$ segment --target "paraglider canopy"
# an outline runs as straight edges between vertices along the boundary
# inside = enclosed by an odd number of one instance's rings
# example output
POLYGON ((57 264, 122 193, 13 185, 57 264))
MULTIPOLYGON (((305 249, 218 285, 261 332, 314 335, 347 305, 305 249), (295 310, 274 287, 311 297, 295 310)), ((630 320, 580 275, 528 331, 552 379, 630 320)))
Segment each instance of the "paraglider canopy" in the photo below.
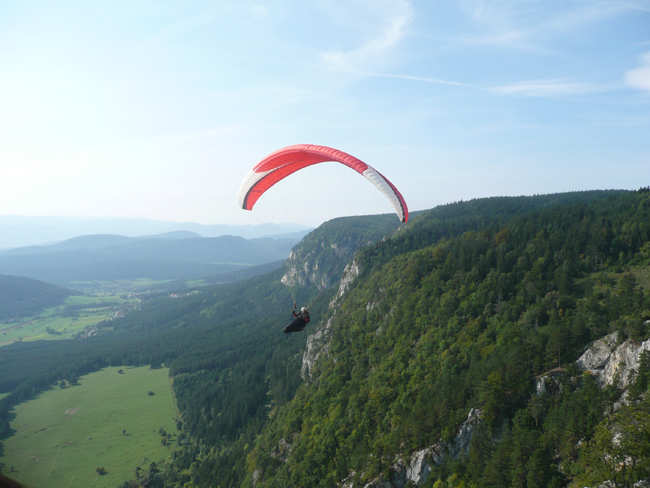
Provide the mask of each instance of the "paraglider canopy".
POLYGON ((242 183, 239 194, 239 203, 242 209, 251 210, 257 201, 271 186, 295 172, 308 166, 329 161, 341 163, 358 172, 372 183, 389 199, 402 223, 408 222, 408 210, 405 200, 395 186, 384 176, 371 166, 349 154, 331 147, 307 144, 297 144, 280 149, 267 156, 252 169, 242 183))

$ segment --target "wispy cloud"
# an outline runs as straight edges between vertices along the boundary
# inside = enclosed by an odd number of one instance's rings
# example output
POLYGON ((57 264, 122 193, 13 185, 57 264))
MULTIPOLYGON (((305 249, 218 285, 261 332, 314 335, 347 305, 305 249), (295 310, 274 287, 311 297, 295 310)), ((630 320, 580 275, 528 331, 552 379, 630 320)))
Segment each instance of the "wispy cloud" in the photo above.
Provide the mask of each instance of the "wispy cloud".
POLYGON ((565 79, 551 79, 529 80, 493 86, 484 86, 446 79, 395 73, 351 71, 356 74, 367 77, 395 79, 438 85, 470 89, 502 95, 533 97, 557 97, 573 95, 582 95, 610 90, 611 87, 589 83, 572 81, 565 79))
POLYGON ((349 50, 329 51, 322 53, 322 59, 330 69, 349 72, 370 67, 377 61, 382 59, 388 51, 397 45, 406 33, 407 27, 413 18, 413 10, 409 2, 404 0, 396 4, 398 8, 387 13, 387 18, 382 30, 374 37, 368 40, 357 47, 349 50))
POLYGON ((475 90, 498 95, 546 98, 579 95, 610 91, 614 87, 574 81, 566 79, 545 79, 521 81, 492 86, 484 86, 458 81, 438 78, 397 73, 357 71, 351 69, 350 73, 366 77, 394 79, 475 90))
POLYGON ((411 75, 405 74, 395 73, 367 72, 357 71, 354 73, 369 77, 379 78, 398 79, 407 80, 439 85, 462 87, 473 87, 472 85, 465 83, 451 80, 429 77, 411 75))
POLYGON ((650 52, 646 52, 641 58, 641 65, 638 67, 626 72, 624 77, 626 85, 638 89, 650 92, 650 52))
POLYGON ((646 0, 612 1, 608 0, 592 1, 562 2, 554 5, 546 2, 524 2, 512 0, 486 2, 485 0, 466 0, 460 4, 468 18, 482 31, 477 34, 461 37, 461 41, 467 44, 495 46, 542 52, 551 52, 546 43, 555 39, 559 34, 572 33, 581 28, 627 12, 650 11, 650 3, 646 0))
POLYGON ((561 79, 543 79, 539 80, 530 80, 490 87, 488 90, 494 93, 504 95, 515 95, 529 97, 552 97, 572 95, 579 95, 596 92, 604 90, 604 87, 598 86, 593 84, 577 82, 561 79))

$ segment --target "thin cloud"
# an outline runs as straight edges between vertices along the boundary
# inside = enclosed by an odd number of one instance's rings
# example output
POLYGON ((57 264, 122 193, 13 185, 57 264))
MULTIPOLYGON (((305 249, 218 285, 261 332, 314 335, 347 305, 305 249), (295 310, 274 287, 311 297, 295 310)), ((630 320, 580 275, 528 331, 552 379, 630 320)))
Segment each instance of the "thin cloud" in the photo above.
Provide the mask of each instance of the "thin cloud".
POLYGON ((361 72, 357 71, 356 73, 364 76, 377 78, 400 79, 404 80, 422 82, 431 84, 451 86, 462 87, 474 87, 471 85, 466 83, 450 80, 428 77, 410 75, 406 74, 373 72, 361 72))
POLYGON ((637 89, 650 92, 650 52, 646 52, 641 58, 641 65, 638 67, 626 72, 624 77, 626 85, 637 89))
POLYGON ((472 36, 464 36, 459 39, 466 44, 509 47, 517 49, 542 52, 550 52, 543 45, 545 41, 554 39, 558 34, 571 33, 585 26, 602 21, 627 12, 649 12, 650 2, 643 0, 622 2, 618 1, 578 2, 578 7, 567 9, 553 15, 547 14, 551 10, 547 3, 497 2, 485 2, 481 0, 475 0, 463 3, 465 14, 476 24, 480 26, 485 33, 472 36))
POLYGON ((604 90, 603 88, 592 84, 568 81, 561 79, 543 79, 541 80, 531 80, 491 87, 488 90, 494 93, 504 95, 512 95, 530 97, 551 97, 573 95, 581 95, 604 90))
POLYGON ((574 95, 582 95, 610 90, 612 88, 588 83, 570 81, 563 79, 552 79, 530 80, 488 87, 452 80, 395 73, 351 71, 352 73, 367 77, 395 79, 462 88, 478 90, 494 94, 503 95, 533 97, 556 97, 574 95))
POLYGON ((570 81, 565 79, 551 79, 529 80, 493 86, 482 86, 453 80, 396 73, 349 71, 350 73, 366 77, 396 79, 445 86, 476 90, 498 95, 547 98, 575 95, 583 95, 600 92, 611 91, 615 87, 581 82, 570 81))
POLYGON ((398 13, 394 14, 387 20, 386 25, 379 35, 367 41, 355 49, 344 51, 330 51, 322 53, 322 59, 329 68, 340 71, 352 72, 362 67, 366 67, 372 65, 376 61, 382 59, 387 52, 399 43, 406 33, 407 27, 412 20, 413 14, 411 4, 405 1, 400 4, 400 8, 398 13))

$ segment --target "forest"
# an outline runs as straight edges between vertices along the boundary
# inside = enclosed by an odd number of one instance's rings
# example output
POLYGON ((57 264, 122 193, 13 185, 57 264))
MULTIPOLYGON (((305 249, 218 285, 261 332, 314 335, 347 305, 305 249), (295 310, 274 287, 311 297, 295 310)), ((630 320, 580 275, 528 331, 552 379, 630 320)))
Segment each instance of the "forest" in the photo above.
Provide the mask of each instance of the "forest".
POLYGON ((137 474, 123 486, 342 486, 363 486, 381 479, 390 482, 394 461, 428 446, 450 443, 471 409, 479 409, 482 415, 466 455, 450 456, 434 466, 423 486, 594 486, 608 479, 623 487, 650 476, 650 401, 647 395, 650 359, 646 356, 631 388, 629 405, 613 410, 622 392, 615 386, 601 388, 596 379, 578 369, 575 362, 591 342, 615 331, 619 340, 643 341, 649 337, 650 303, 650 192, 596 191, 531 197, 490 198, 450 204, 413 215, 412 222, 400 228, 385 224, 383 216, 341 219, 323 225, 293 249, 293 266, 322 263, 323 275, 338 275, 353 255, 360 272, 343 296, 333 301, 339 285, 335 280, 301 280, 287 287, 280 281, 292 265, 242 282, 213 286, 174 301, 165 296, 150 296, 136 312, 98 326, 99 335, 82 340, 19 343, 3 348, 0 358, 0 392, 11 392, 0 400, 0 437, 11 436, 12 407, 63 380, 73 382, 83 374, 111 365, 169 366, 179 411, 180 440, 169 459, 137 474), (327 351, 304 380, 300 374, 307 335, 282 335, 293 302, 310 304, 313 320, 306 332, 329 328, 331 336, 327 351), (554 370, 553 388, 545 395, 535 395, 536 379, 554 370), (346 251, 337 253, 318 236, 318 231, 346 251), (612 443, 613 429, 626 433, 622 444, 612 443))
POLYGON ((49 307, 61 304, 67 296, 73 295, 72 291, 67 289, 39 281, 23 277, 0 274, 0 321, 4 321, 19 317, 35 314, 49 307))

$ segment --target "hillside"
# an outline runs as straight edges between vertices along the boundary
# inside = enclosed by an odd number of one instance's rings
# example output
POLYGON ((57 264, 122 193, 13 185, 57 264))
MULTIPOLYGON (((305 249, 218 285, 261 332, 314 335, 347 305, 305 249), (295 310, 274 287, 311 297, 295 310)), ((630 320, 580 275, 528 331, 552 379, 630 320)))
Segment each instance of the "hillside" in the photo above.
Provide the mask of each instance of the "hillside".
MULTIPOLYGON (((404 486, 408 479, 424 487, 438 479, 479 486, 563 486, 574 478, 597 482, 589 466, 576 461, 582 452, 576 445, 578 439, 589 440, 618 395, 615 389, 601 390, 593 379, 580 375, 573 365, 589 343, 614 330, 636 342, 649 336, 650 290, 639 283, 650 271, 650 199, 647 194, 627 194, 589 201, 579 198, 504 219, 502 214, 459 236, 432 242, 425 237, 436 233, 430 217, 444 209, 436 209, 394 238, 362 251, 357 259, 362 270, 351 289, 332 307, 327 348, 308 381, 265 428, 249 458, 247 483, 259 486, 404 486), (567 371, 554 394, 535 396, 535 378, 557 367, 567 371), (462 443, 457 438, 463 430, 477 433, 462 443), (413 475, 416 464, 423 472, 413 475)), ((647 464, 629 472, 627 480, 650 475, 647 464)), ((633 457, 650 452, 647 442, 633 457)), ((641 403, 640 410, 647 412, 648 403, 641 403)), ((464 206, 450 206, 447 210, 461 210, 464 206)), ((507 209, 507 199, 499 201, 507 209)))
POLYGON ((61 304, 72 292, 66 289, 36 280, 17 276, 0 275, 0 321, 4 321, 20 317, 36 314, 49 307, 61 304))
MULTIPOLYGON (((340 486, 351 487, 456 486, 563 486, 576 482, 588 487, 618 476, 628 481, 650 475, 650 467, 640 461, 622 474, 613 469, 593 470, 593 458, 612 452, 612 427, 634 425, 642 434, 650 429, 646 391, 650 361, 640 362, 626 391, 629 406, 618 408, 612 418, 605 415, 620 400, 621 386, 601 384, 598 375, 583 372, 577 361, 592 342, 616 331, 617 343, 640 354, 638 345, 647 338, 650 313, 650 194, 638 192, 588 192, 571 194, 475 200, 439 207, 418 214, 407 226, 398 227, 383 216, 340 219, 326 223, 297 245, 283 268, 245 282, 210 287, 177 299, 153 298, 127 317, 98 326, 98 335, 82 341, 13 344, 0 355, 0 392, 12 392, 0 401, 0 436, 9 434, 10 408, 63 378, 70 380, 108 365, 169 365, 182 422, 183 440, 169 460, 133 481, 142 486, 340 486), (282 335, 293 301, 309 304, 313 315, 306 334, 282 335)), ((630 434, 621 455, 642 460, 649 448, 630 434)))
POLYGON ((0 252, 0 272, 19 275, 63 284, 75 281, 108 280, 121 280, 143 278, 158 280, 203 278, 208 276, 243 270, 249 267, 285 259, 297 239, 293 238, 276 239, 272 238, 246 239, 234 236, 204 238, 188 233, 169 233, 160 235, 137 238, 115 235, 96 235, 82 236, 51 245, 19 248, 0 252))

